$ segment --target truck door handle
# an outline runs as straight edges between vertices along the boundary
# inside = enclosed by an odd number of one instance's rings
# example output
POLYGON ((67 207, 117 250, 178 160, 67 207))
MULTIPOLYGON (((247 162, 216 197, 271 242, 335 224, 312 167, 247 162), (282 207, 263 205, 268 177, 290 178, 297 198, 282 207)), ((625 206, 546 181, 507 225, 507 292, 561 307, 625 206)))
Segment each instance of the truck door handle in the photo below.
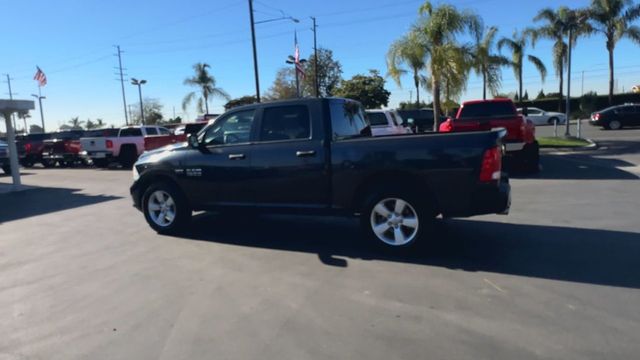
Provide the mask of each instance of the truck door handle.
POLYGON ((228 160, 241 160, 245 159, 245 155, 243 154, 229 154, 228 158, 230 159, 228 160))
POLYGON ((309 150, 311 151, 297 151, 296 154, 297 157, 308 157, 315 156, 316 152, 313 150, 309 150))

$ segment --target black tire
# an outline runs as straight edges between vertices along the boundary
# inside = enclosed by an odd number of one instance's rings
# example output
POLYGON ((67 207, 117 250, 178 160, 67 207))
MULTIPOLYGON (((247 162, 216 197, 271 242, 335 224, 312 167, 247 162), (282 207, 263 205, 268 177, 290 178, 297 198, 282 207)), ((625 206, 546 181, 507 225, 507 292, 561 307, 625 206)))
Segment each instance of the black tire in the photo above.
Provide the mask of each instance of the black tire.
MULTIPOLYGON (((145 191, 142 197, 141 206, 146 220, 150 227, 160 234, 178 234, 184 231, 190 222, 192 213, 189 203, 186 197, 179 188, 173 184, 165 182, 159 182, 150 185, 145 191), (167 224, 163 225, 159 223, 157 219, 161 216, 161 210, 155 210, 149 208, 152 203, 160 203, 152 200, 150 204, 151 197, 158 192, 169 195, 175 206, 173 210, 174 218, 167 224)), ((172 206, 168 205, 167 210, 172 206)), ((164 221, 168 218, 163 217, 164 221)))
POLYGON ((46 168, 51 168, 55 166, 55 162, 47 159, 42 159, 41 164, 46 168))
POLYGON ((539 172, 540 166, 539 145, 536 140, 534 143, 528 144, 523 148, 520 160, 523 171, 528 174, 534 174, 539 172))
POLYGON ((6 165, 2 166, 2 169, 5 174, 10 175, 11 173, 11 166, 9 165, 6 165))
POLYGON ((557 117, 553 117, 548 119, 548 124, 550 125, 554 125, 556 123, 560 124, 558 123, 559 119, 557 117))
POLYGON ((434 233, 434 224, 436 215, 435 205, 422 191, 400 190, 385 188, 380 188, 373 191, 364 203, 362 208, 360 221, 362 230, 368 239, 372 240, 381 248, 397 251, 403 249, 415 248, 419 244, 424 245, 434 233), (407 204, 401 214, 390 208, 395 207, 397 203, 394 199, 402 200, 407 204), (379 204, 384 204, 385 209, 390 212, 389 216, 385 219, 376 208, 379 204), (407 225, 413 217, 411 213, 415 214, 415 227, 407 225), (377 234, 373 227, 377 224, 382 230, 377 234), (403 232, 399 240, 397 234, 398 230, 403 232), (391 237, 395 240, 394 244, 391 237))
POLYGON ((617 120, 611 120, 608 124, 607 122, 606 128, 609 130, 619 130, 623 128, 623 125, 621 121, 617 120))
POLYGON ((20 162, 21 165, 26 168, 30 168, 34 166, 34 161, 27 157, 23 159, 20 162))
POLYGON ((132 168, 137 159, 137 149, 132 146, 128 146, 124 145, 126 146, 122 146, 118 159, 123 168, 132 168))
POLYGON ((109 161, 106 159, 94 159, 92 160, 95 167, 100 168, 107 168, 109 164, 109 161))

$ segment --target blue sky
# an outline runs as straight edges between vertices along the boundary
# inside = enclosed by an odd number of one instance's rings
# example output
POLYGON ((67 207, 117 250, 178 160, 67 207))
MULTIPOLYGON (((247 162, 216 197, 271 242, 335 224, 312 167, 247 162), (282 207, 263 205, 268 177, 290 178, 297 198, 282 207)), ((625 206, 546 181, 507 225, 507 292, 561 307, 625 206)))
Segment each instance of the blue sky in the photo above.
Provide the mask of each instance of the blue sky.
MULTIPOLYGON (((1 0, 4 18, 2 36, 3 54, 0 58, 0 73, 11 75, 15 98, 27 99, 38 90, 32 77, 38 64, 48 76, 48 85, 43 89, 46 126, 52 129, 78 115, 82 120, 101 118, 110 124, 121 125, 124 121, 120 84, 116 79, 117 59, 113 45, 119 44, 123 51, 123 62, 128 76, 149 80, 143 88, 143 96, 158 99, 164 106, 165 116, 173 117, 173 111, 190 119, 196 117, 195 108, 182 115, 181 100, 191 89, 182 84, 196 62, 208 62, 218 82, 232 97, 254 94, 254 85, 247 0, 184 0, 180 1, 98 0, 21 1, 1 0)), ((300 24, 284 21, 256 25, 262 92, 268 89, 287 56, 293 52, 293 31, 297 30, 302 56, 307 57, 312 51, 311 15, 318 18, 318 45, 334 51, 335 58, 342 63, 345 78, 375 68, 386 74, 385 56, 390 44, 405 33, 417 17, 417 9, 423 1, 391 0, 310 1, 278 0, 255 0, 256 21, 279 17, 278 8, 301 20, 300 24)), ((488 25, 498 26, 502 35, 509 36, 514 30, 533 25, 532 18, 540 8, 564 5, 571 7, 587 6, 588 0, 561 1, 453 0, 447 3, 476 11, 488 25)), ((585 71, 584 89, 605 93, 607 88, 607 57, 603 38, 598 35, 579 41, 574 53, 573 72, 573 95, 581 92, 581 72, 585 71)), ((640 83, 639 47, 624 39, 616 48, 616 65, 619 91, 640 83)), ((557 82, 551 66, 551 42, 541 41, 530 53, 541 57, 551 72, 545 83, 541 83, 532 66, 527 63, 524 70, 525 86, 532 97, 543 87, 546 92, 557 91, 557 82)), ((401 88, 389 79, 386 86, 392 93, 390 107, 409 99, 412 84, 406 79, 401 88)), ((481 97, 481 81, 473 75, 463 100, 481 97)), ((517 86, 511 70, 506 68, 503 72, 503 92, 513 92, 517 86)), ((126 83, 127 103, 137 103, 137 89, 126 83)), ((215 99, 210 111, 221 112, 224 101, 215 99)), ((8 91, 3 81, 0 97, 8 98, 8 91)), ((39 123, 39 113, 34 111, 30 123, 39 123)))

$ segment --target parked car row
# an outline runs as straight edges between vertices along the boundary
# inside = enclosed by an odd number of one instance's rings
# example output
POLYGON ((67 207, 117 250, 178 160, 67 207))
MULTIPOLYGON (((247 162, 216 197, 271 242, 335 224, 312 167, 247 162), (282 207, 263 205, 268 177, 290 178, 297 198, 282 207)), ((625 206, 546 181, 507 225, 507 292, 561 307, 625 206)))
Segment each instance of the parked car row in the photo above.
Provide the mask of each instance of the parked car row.
POLYGON ((0 140, 0 167, 3 171, 5 173, 10 175, 11 169, 9 158, 9 154, 8 145, 6 142, 0 140))
POLYGON ((185 129, 179 134, 175 134, 166 128, 159 126, 129 126, 121 128, 112 128, 93 130, 74 130, 23 135, 16 136, 16 142, 20 164, 25 167, 31 167, 38 163, 48 168, 56 166, 67 167, 81 165, 94 165, 98 167, 106 167, 113 163, 117 163, 125 167, 131 167, 143 151, 149 151, 166 145, 185 141, 188 134, 198 132, 206 123, 185 124, 185 129))

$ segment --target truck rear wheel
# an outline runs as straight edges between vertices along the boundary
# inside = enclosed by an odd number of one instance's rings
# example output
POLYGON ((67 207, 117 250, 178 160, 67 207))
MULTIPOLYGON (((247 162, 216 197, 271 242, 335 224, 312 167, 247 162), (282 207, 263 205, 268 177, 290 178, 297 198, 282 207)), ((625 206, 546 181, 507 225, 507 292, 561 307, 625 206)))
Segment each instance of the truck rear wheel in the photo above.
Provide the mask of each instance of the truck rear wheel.
POLYGON ((125 168, 131 168, 136 161, 137 159, 137 151, 135 147, 131 146, 123 145, 120 151, 119 158, 119 163, 125 168))
POLYGON ((522 160, 523 170, 527 173, 533 174, 538 173, 540 168, 539 159, 539 146, 537 141, 533 142, 533 143, 525 145, 522 156, 522 160))
POLYGON ((369 198, 365 205, 361 214, 361 226, 368 236, 379 244, 387 248, 407 248, 412 247, 432 229, 435 216, 435 212, 426 202, 418 200, 418 197, 410 192, 400 191, 379 191, 369 198))
POLYGON ((175 185, 164 182, 159 182, 149 186, 142 197, 142 207, 145 218, 148 224, 157 232, 163 234, 177 234, 184 230, 187 226, 191 218, 192 212, 187 199, 184 195, 175 185))
POLYGON ((109 164, 108 160, 106 159, 93 159, 92 161, 94 165, 98 168, 107 168, 109 164))

